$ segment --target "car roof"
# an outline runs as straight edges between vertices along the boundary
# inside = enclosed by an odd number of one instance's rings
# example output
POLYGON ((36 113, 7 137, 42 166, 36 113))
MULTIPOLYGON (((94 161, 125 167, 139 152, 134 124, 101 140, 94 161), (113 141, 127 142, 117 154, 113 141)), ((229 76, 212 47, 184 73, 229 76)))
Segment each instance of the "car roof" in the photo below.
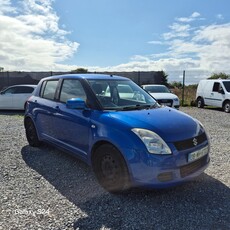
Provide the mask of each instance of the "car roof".
POLYGON ((18 85, 12 85, 7 87, 7 88, 14 87, 19 87, 23 86, 24 88, 24 86, 29 87, 33 87, 33 88, 37 87, 37 85, 27 84, 20 84, 18 85))
POLYGON ((209 81, 212 82, 210 81, 222 82, 226 82, 224 81, 229 82, 230 80, 230 79, 201 79, 203 80, 199 80, 203 82, 209 81))
POLYGON ((79 79, 94 80, 106 80, 110 79, 119 80, 131 80, 127 78, 115 75, 103 74, 66 74, 62 75, 57 75, 44 78, 42 80, 54 79, 58 79, 73 78, 79 79))

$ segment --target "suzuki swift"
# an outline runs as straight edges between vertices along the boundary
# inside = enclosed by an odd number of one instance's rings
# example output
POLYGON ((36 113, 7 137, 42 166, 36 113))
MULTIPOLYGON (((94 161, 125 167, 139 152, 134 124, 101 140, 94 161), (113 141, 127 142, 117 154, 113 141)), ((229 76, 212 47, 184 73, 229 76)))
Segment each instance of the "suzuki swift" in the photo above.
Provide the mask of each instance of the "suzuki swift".
POLYGON ((145 91, 128 78, 111 75, 87 74, 70 74, 44 78, 39 83, 33 95, 29 98, 26 108, 24 122, 27 140, 31 146, 38 147, 43 141, 63 149, 81 159, 91 166, 100 185, 110 192, 116 192, 125 190, 131 187, 143 186, 153 188, 160 188, 172 186, 198 176, 206 169, 209 163, 209 140, 202 124, 195 119, 175 109, 161 106, 145 91))

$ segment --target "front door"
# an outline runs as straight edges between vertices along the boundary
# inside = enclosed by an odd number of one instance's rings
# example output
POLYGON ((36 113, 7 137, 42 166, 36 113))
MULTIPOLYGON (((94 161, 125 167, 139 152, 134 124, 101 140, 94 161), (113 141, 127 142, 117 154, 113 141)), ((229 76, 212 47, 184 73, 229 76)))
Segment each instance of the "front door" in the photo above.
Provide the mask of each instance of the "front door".
POLYGON ((225 95, 221 93, 222 86, 221 85, 219 82, 214 82, 213 89, 211 95, 211 105, 214 106, 218 107, 222 107, 222 102, 224 101, 225 95))
POLYGON ((15 89, 16 88, 12 87, 10 88, 5 91, 1 93, 0 98, 0 109, 9 109, 7 108, 11 109, 10 108, 12 109, 12 100, 15 89))
POLYGON ((90 118, 91 110, 82 110, 70 109, 66 107, 66 100, 73 98, 80 98, 86 101, 86 95, 85 91, 82 86, 81 82, 77 79, 64 79, 61 89, 60 94, 59 102, 56 103, 56 110, 53 116, 53 122, 55 131, 54 133, 54 137, 57 141, 59 145, 65 148, 74 152, 78 155, 84 158, 86 157, 88 150, 89 136, 90 122, 90 118))

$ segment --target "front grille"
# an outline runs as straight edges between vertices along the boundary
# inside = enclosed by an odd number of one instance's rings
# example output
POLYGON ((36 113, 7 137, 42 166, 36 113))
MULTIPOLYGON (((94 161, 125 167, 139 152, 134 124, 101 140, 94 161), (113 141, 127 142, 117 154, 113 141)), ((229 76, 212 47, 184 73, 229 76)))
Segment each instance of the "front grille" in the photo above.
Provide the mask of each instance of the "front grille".
POLYGON ((183 178, 195 172, 201 168, 205 165, 207 160, 207 156, 205 156, 201 158, 200 159, 189 164, 181 167, 180 170, 181 177, 183 178))
POLYGON ((174 100, 168 99, 159 99, 156 101, 160 104, 165 105, 172 107, 173 101, 174 100))
POLYGON ((200 144, 207 140, 207 137, 205 133, 204 133, 200 135, 196 137, 195 136, 196 141, 195 142, 194 138, 193 138, 187 139, 182 141, 174 142, 174 144, 177 150, 180 151, 188 149, 200 144))

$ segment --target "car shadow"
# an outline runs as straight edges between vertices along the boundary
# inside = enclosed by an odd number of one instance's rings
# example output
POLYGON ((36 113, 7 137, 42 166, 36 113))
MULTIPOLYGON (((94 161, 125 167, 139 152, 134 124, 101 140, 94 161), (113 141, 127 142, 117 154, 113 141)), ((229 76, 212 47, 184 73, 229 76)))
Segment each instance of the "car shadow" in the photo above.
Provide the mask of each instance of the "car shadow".
POLYGON ((11 116, 18 115, 22 116, 26 113, 25 112, 24 110, 0 110, 0 115, 7 115, 11 116))
POLYGON ((223 109, 221 108, 209 106, 205 106, 204 109, 215 111, 219 111, 224 113, 223 109))
POLYGON ((33 148, 29 146, 24 146, 21 151, 22 156, 26 164, 31 168, 36 171, 58 190, 63 196, 87 214, 87 217, 76 219, 74 225, 74 229, 137 229, 222 229, 230 229, 230 214, 229 210, 230 204, 230 189, 226 185, 204 173, 194 181, 182 185, 177 187, 163 190, 155 190, 133 189, 123 194, 117 195, 111 194, 102 189, 98 184, 91 169, 86 164, 71 156, 49 146, 45 145, 39 148, 33 148))

